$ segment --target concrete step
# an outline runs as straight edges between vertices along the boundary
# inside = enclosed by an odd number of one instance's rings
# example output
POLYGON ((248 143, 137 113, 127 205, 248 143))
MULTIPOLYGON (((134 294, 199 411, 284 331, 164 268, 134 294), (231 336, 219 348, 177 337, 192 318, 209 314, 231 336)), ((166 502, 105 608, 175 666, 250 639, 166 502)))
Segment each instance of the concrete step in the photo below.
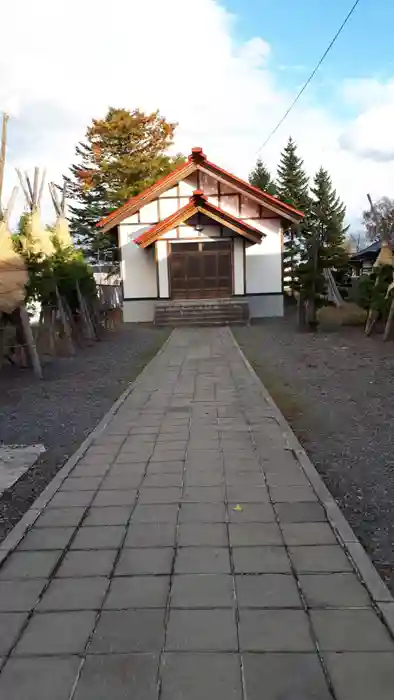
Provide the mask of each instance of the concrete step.
POLYGON ((218 325, 238 325, 247 323, 249 319, 249 308, 247 302, 243 301, 227 299, 225 300, 220 299, 216 300, 165 301, 157 302, 155 312, 155 321, 156 325, 181 326, 191 325, 195 326, 218 325))

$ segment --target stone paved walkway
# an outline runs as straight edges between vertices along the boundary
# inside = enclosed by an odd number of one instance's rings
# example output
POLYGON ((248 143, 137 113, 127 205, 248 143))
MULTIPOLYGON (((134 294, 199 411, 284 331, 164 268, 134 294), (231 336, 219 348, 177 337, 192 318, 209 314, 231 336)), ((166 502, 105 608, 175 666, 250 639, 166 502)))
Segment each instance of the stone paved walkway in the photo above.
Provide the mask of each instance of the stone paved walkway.
POLYGON ((394 696, 394 643, 373 608, 366 589, 357 578, 298 462, 289 448, 255 377, 251 374, 227 329, 177 330, 162 353, 152 362, 104 432, 99 436, 60 487, 32 527, 0 569, 0 654, 3 658, 0 686, 0 700, 242 700, 391 700, 394 696))

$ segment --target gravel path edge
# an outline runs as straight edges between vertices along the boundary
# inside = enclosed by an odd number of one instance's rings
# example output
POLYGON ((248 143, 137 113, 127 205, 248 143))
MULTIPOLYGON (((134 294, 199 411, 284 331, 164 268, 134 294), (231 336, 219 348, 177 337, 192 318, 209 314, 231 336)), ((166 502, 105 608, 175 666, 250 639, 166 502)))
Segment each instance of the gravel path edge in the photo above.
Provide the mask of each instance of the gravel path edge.
POLYGON ((348 557, 352 562, 359 577, 369 592, 373 605, 379 616, 394 638, 394 599, 369 557, 348 523, 330 492, 287 421, 272 398, 241 348, 231 330, 229 329, 233 341, 239 351, 248 370, 260 387, 262 396, 269 404, 281 428, 288 447, 293 453, 314 490, 326 513, 327 518, 331 525, 348 557))
POLYGON ((6 537, 0 544, 0 567, 12 552, 16 548, 27 532, 41 514, 49 501, 58 490, 73 469, 81 459, 91 445, 106 428, 111 422, 123 404, 138 385, 142 381, 143 377, 148 370, 152 361, 163 353, 171 339, 172 333, 169 336, 152 359, 143 369, 134 381, 127 387, 77 449, 59 470, 27 511, 12 529, 6 537))

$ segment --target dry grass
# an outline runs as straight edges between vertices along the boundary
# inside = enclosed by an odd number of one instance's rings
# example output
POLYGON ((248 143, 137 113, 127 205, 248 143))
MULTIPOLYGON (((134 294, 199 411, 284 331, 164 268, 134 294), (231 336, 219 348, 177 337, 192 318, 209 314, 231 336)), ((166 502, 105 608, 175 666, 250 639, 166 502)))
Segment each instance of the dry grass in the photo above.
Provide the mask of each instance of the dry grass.
POLYGON ((367 315, 367 311, 356 304, 351 302, 346 302, 342 307, 327 306, 323 307, 318 310, 318 321, 323 326, 335 327, 346 326, 361 326, 365 325, 367 315))

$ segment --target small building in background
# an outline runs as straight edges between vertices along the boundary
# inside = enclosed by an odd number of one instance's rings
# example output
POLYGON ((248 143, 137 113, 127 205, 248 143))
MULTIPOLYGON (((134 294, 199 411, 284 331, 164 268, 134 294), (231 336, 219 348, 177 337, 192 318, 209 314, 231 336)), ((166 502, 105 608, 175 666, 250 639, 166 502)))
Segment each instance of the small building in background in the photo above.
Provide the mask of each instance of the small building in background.
POLYGON ((367 274, 369 275, 373 270, 373 266, 379 254, 381 247, 381 242, 379 240, 374 242, 365 248, 351 256, 349 260, 353 272, 353 276, 356 277, 367 274))

